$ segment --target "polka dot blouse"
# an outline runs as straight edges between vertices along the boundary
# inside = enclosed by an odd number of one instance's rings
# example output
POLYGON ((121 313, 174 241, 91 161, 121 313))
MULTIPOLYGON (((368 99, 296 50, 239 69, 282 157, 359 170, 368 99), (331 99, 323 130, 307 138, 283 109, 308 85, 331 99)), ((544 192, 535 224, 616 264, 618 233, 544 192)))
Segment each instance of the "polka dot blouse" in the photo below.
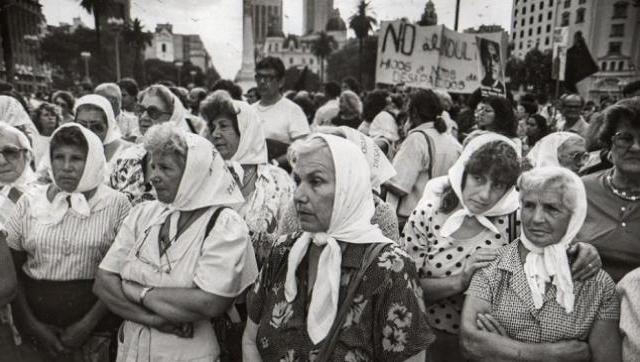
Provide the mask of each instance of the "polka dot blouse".
MULTIPOLYGON (((427 200, 423 199, 409 217, 400 239, 400 243, 416 264, 420 278, 443 278, 458 275, 462 273, 464 262, 477 250, 483 248, 499 248, 509 243, 508 215, 492 218, 491 220, 499 230, 498 235, 486 228, 474 237, 467 239, 459 239, 441 236, 440 229, 443 224, 452 213, 446 214, 439 210, 440 199, 427 200)), ((427 307, 427 320, 432 328, 455 334, 459 333, 461 311, 464 298, 463 293, 437 301, 437 302, 427 307)))

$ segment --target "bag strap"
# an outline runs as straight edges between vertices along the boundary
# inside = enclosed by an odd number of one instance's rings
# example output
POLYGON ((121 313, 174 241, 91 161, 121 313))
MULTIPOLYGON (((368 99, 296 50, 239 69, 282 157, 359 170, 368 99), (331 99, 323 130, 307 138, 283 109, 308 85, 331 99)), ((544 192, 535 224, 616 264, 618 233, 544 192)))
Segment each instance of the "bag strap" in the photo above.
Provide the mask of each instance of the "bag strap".
POLYGON ((516 221, 517 215, 517 211, 515 211, 508 215, 508 227, 509 233, 508 238, 509 243, 510 243, 517 239, 518 236, 517 231, 517 219, 516 221))
POLYGON ((435 151, 434 148, 433 143, 430 136, 424 131, 422 130, 415 130, 415 132, 422 133, 425 138, 429 151, 429 156, 428 173, 429 179, 433 178, 433 163, 435 155, 435 151))
POLYGON ((358 272, 350 281, 348 286, 347 293, 333 323, 331 328, 317 356, 316 362, 327 362, 329 361, 337 343, 341 328, 347 315, 353 301, 356 292, 369 266, 376 260, 382 249, 391 243, 375 243, 368 246, 364 254, 361 266, 358 272))

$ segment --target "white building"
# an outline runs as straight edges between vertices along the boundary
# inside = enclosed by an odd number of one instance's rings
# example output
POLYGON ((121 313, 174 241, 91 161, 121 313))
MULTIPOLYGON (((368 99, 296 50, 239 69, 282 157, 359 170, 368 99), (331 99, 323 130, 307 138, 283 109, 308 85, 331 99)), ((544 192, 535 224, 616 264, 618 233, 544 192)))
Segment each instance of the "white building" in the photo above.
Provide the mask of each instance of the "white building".
POLYGON ((572 46, 575 33, 581 31, 592 57, 600 67, 600 71, 577 85, 580 93, 587 98, 597 101, 605 97, 614 98, 620 95, 621 88, 629 82, 640 78, 640 8, 632 5, 633 0, 513 0, 511 31, 511 40, 514 45, 514 55, 523 58, 527 52, 537 46, 541 51, 552 49, 552 36, 554 27, 569 27, 569 46, 572 46))
POLYGON ((167 62, 174 62, 179 61, 184 62, 188 61, 200 68, 204 73, 211 65, 211 59, 201 40, 200 35, 190 34, 174 34, 172 28, 172 24, 158 24, 154 33, 151 46, 147 47, 144 54, 146 59, 158 59, 167 62))

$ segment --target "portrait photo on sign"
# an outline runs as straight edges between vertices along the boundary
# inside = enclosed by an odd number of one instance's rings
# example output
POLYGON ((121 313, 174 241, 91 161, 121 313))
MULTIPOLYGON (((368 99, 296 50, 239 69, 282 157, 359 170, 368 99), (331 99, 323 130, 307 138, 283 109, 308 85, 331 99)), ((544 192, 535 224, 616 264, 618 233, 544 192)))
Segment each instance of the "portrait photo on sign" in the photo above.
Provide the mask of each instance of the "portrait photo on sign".
POLYGON ((477 37, 477 42, 479 49, 479 71, 481 79, 481 85, 483 94, 500 95, 505 95, 504 76, 500 45, 499 43, 491 40, 477 37))

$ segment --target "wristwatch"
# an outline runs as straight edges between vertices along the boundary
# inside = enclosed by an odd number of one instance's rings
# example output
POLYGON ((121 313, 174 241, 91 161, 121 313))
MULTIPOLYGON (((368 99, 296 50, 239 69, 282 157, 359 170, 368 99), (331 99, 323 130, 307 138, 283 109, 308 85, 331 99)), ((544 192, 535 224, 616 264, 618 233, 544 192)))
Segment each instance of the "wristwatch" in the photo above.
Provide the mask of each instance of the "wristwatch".
POLYGON ((143 301, 144 303, 144 299, 149 292, 155 288, 153 287, 144 287, 141 291, 139 295, 139 304, 143 306, 144 306, 143 301))

